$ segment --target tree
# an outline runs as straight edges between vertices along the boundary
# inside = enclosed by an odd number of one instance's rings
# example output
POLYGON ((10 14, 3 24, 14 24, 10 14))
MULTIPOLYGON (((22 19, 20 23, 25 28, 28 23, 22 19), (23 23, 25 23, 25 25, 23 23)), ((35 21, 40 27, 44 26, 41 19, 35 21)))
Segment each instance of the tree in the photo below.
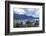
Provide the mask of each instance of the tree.
POLYGON ((28 27, 31 27, 32 26, 32 22, 28 21, 26 23, 28 27))
POLYGON ((35 26, 38 26, 39 25, 39 21, 36 20, 35 26))

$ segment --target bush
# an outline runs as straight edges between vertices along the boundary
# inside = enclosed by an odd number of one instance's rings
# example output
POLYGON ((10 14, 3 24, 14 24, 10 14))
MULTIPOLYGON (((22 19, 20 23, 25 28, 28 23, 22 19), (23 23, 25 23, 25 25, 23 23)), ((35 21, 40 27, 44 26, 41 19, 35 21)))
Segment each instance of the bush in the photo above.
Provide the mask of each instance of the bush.
POLYGON ((32 26, 32 22, 28 21, 26 23, 28 27, 31 27, 32 26))

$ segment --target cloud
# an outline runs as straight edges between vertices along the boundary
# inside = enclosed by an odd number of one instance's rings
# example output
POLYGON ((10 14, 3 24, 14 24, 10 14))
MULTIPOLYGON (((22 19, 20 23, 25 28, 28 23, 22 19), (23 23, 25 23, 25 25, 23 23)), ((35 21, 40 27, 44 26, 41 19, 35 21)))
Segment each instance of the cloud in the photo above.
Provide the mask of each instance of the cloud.
POLYGON ((20 14, 24 15, 25 13, 26 12, 22 9, 18 8, 14 8, 14 13, 18 14, 22 15, 20 14))
POLYGON ((26 14, 24 15, 31 16, 38 17, 40 12, 39 11, 38 12, 39 8, 35 9, 37 8, 32 8, 30 9, 31 8, 27 9, 26 14))
POLYGON ((39 13, 41 12, 37 11, 40 9, 38 8, 14 8, 14 13, 21 15, 25 15, 30 16, 39 17, 39 13))

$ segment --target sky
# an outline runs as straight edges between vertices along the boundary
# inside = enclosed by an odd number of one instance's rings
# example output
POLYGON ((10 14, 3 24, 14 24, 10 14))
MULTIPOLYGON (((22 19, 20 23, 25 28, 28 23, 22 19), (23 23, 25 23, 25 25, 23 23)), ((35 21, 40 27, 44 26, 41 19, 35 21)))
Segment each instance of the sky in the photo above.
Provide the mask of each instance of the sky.
POLYGON ((40 11, 39 13, 39 8, 13 8, 14 13, 16 14, 23 15, 30 16, 39 17, 40 11))

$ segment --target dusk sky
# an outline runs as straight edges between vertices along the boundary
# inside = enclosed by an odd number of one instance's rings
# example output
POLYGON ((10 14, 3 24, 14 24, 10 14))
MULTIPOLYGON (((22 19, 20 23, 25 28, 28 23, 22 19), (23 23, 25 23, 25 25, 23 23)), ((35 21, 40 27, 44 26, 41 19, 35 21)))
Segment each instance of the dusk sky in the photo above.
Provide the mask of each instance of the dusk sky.
POLYGON ((30 16, 39 17, 40 11, 39 13, 39 8, 14 8, 13 10, 15 14, 24 15, 30 16))

